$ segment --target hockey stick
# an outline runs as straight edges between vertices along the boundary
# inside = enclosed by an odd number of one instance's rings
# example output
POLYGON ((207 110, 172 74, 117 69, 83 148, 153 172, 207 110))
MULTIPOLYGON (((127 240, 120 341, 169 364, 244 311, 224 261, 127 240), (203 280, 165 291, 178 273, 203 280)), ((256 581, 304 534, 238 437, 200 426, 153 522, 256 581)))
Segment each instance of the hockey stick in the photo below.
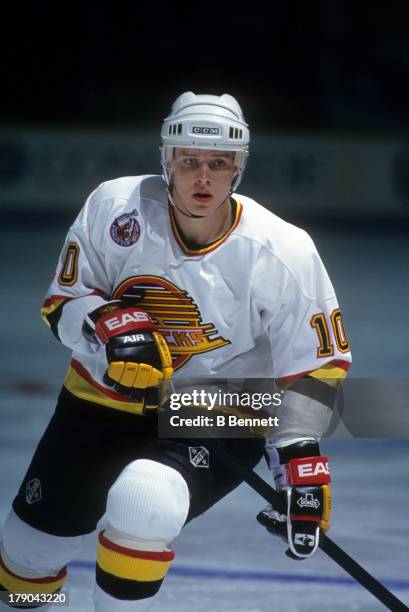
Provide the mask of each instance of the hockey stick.
MULTIPOLYGON (((332 559, 359 583, 390 610, 393 612, 399 612, 408 611, 409 608, 378 581, 325 534, 321 533, 319 547, 332 559)), ((239 458, 234 455, 216 438, 212 438, 212 443, 216 452, 220 457, 231 469, 255 491, 276 509, 281 513, 286 513, 281 496, 264 480, 256 473, 241 462, 239 458)))

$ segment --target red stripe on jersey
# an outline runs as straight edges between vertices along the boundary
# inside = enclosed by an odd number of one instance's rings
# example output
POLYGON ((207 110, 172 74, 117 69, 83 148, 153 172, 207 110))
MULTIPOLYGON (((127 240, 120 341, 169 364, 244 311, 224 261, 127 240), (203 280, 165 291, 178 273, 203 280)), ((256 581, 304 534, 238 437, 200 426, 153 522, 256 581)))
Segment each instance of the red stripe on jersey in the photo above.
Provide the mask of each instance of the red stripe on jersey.
POLYGON ((73 299, 72 297, 69 297, 61 295, 54 295, 49 298, 46 299, 43 304, 43 308, 46 307, 47 307, 58 301, 62 300, 67 301, 73 299))
POLYGON ((351 362, 350 362, 343 360, 334 360, 328 363, 330 364, 324 364, 326 365, 331 365, 335 367, 339 367, 345 370, 345 371, 349 371, 348 370, 351 365, 351 362))
POLYGON ((85 295, 86 296, 77 296, 57 295, 53 295, 46 299, 43 304, 43 307, 47 307, 51 305, 57 301, 62 300, 68 301, 69 300, 76 299, 76 297, 85 297, 91 295, 96 295, 102 297, 103 297, 107 294, 101 290, 96 289, 90 293, 85 295))
POLYGON ((351 364, 350 362, 343 360, 333 360, 326 363, 317 368, 310 370, 287 376, 278 378, 276 380, 276 384, 279 386, 286 386, 294 382, 300 378, 306 377, 313 372, 321 369, 329 365, 340 368, 347 372, 351 364))
POLYGON ((132 403, 125 396, 109 390, 104 387, 92 378, 88 371, 85 369, 81 363, 74 359, 72 359, 70 364, 73 369, 83 378, 94 387, 96 388, 104 394, 114 400, 123 402, 128 403, 132 403))

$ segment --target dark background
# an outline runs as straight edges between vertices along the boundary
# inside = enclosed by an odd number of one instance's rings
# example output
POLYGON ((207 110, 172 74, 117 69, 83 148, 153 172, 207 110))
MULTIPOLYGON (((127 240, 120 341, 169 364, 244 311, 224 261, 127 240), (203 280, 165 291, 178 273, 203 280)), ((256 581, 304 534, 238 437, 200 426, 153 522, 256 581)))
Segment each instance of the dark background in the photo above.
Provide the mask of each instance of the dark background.
POLYGON ((182 91, 190 89, 198 93, 231 93, 239 98, 252 128, 291 129, 409 130, 409 2, 405 0, 369 2, 329 0, 246 3, 244 8, 231 4, 215 3, 131 2, 87 1, 79 6, 44 1, 16 6, 2 20, 1 123, 61 125, 73 122, 77 125, 156 127, 173 100, 182 91))

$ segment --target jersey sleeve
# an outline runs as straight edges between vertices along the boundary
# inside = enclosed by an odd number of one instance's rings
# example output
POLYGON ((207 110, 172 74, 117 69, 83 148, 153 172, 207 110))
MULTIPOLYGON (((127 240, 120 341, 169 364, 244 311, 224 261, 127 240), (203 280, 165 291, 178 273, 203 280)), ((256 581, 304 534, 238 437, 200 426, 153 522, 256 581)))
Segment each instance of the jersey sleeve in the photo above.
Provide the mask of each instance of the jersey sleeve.
POLYGON ((268 335, 272 353, 274 376, 279 386, 286 387, 303 377, 311 376, 332 386, 337 386, 346 375, 351 359, 350 351, 340 310, 332 283, 311 238, 301 230, 297 244, 289 256, 278 258, 270 253, 265 253, 256 266, 256 282, 260 288, 258 305, 265 331, 268 335))
POLYGON ((67 234, 64 245, 61 251, 54 277, 47 293, 41 311, 42 318, 59 340, 69 348, 84 353, 93 353, 99 349, 86 340, 82 334, 82 327, 84 315, 98 307, 108 300, 111 292, 111 288, 105 268, 102 254, 92 240, 90 228, 93 222, 93 214, 92 207, 97 189, 90 196, 67 234))

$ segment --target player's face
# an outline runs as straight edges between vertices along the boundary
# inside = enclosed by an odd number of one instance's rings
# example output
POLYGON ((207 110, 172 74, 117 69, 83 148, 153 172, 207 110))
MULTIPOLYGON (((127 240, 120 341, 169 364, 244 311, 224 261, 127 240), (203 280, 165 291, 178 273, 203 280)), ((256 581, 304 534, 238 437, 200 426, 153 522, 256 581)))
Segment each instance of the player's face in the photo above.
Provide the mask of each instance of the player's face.
POLYGON ((227 151, 212 151, 197 149, 176 148, 174 158, 171 164, 171 170, 173 182, 173 196, 178 207, 190 213, 205 216, 209 215, 225 201, 229 194, 233 178, 237 172, 237 168, 234 164, 234 153, 227 151))

